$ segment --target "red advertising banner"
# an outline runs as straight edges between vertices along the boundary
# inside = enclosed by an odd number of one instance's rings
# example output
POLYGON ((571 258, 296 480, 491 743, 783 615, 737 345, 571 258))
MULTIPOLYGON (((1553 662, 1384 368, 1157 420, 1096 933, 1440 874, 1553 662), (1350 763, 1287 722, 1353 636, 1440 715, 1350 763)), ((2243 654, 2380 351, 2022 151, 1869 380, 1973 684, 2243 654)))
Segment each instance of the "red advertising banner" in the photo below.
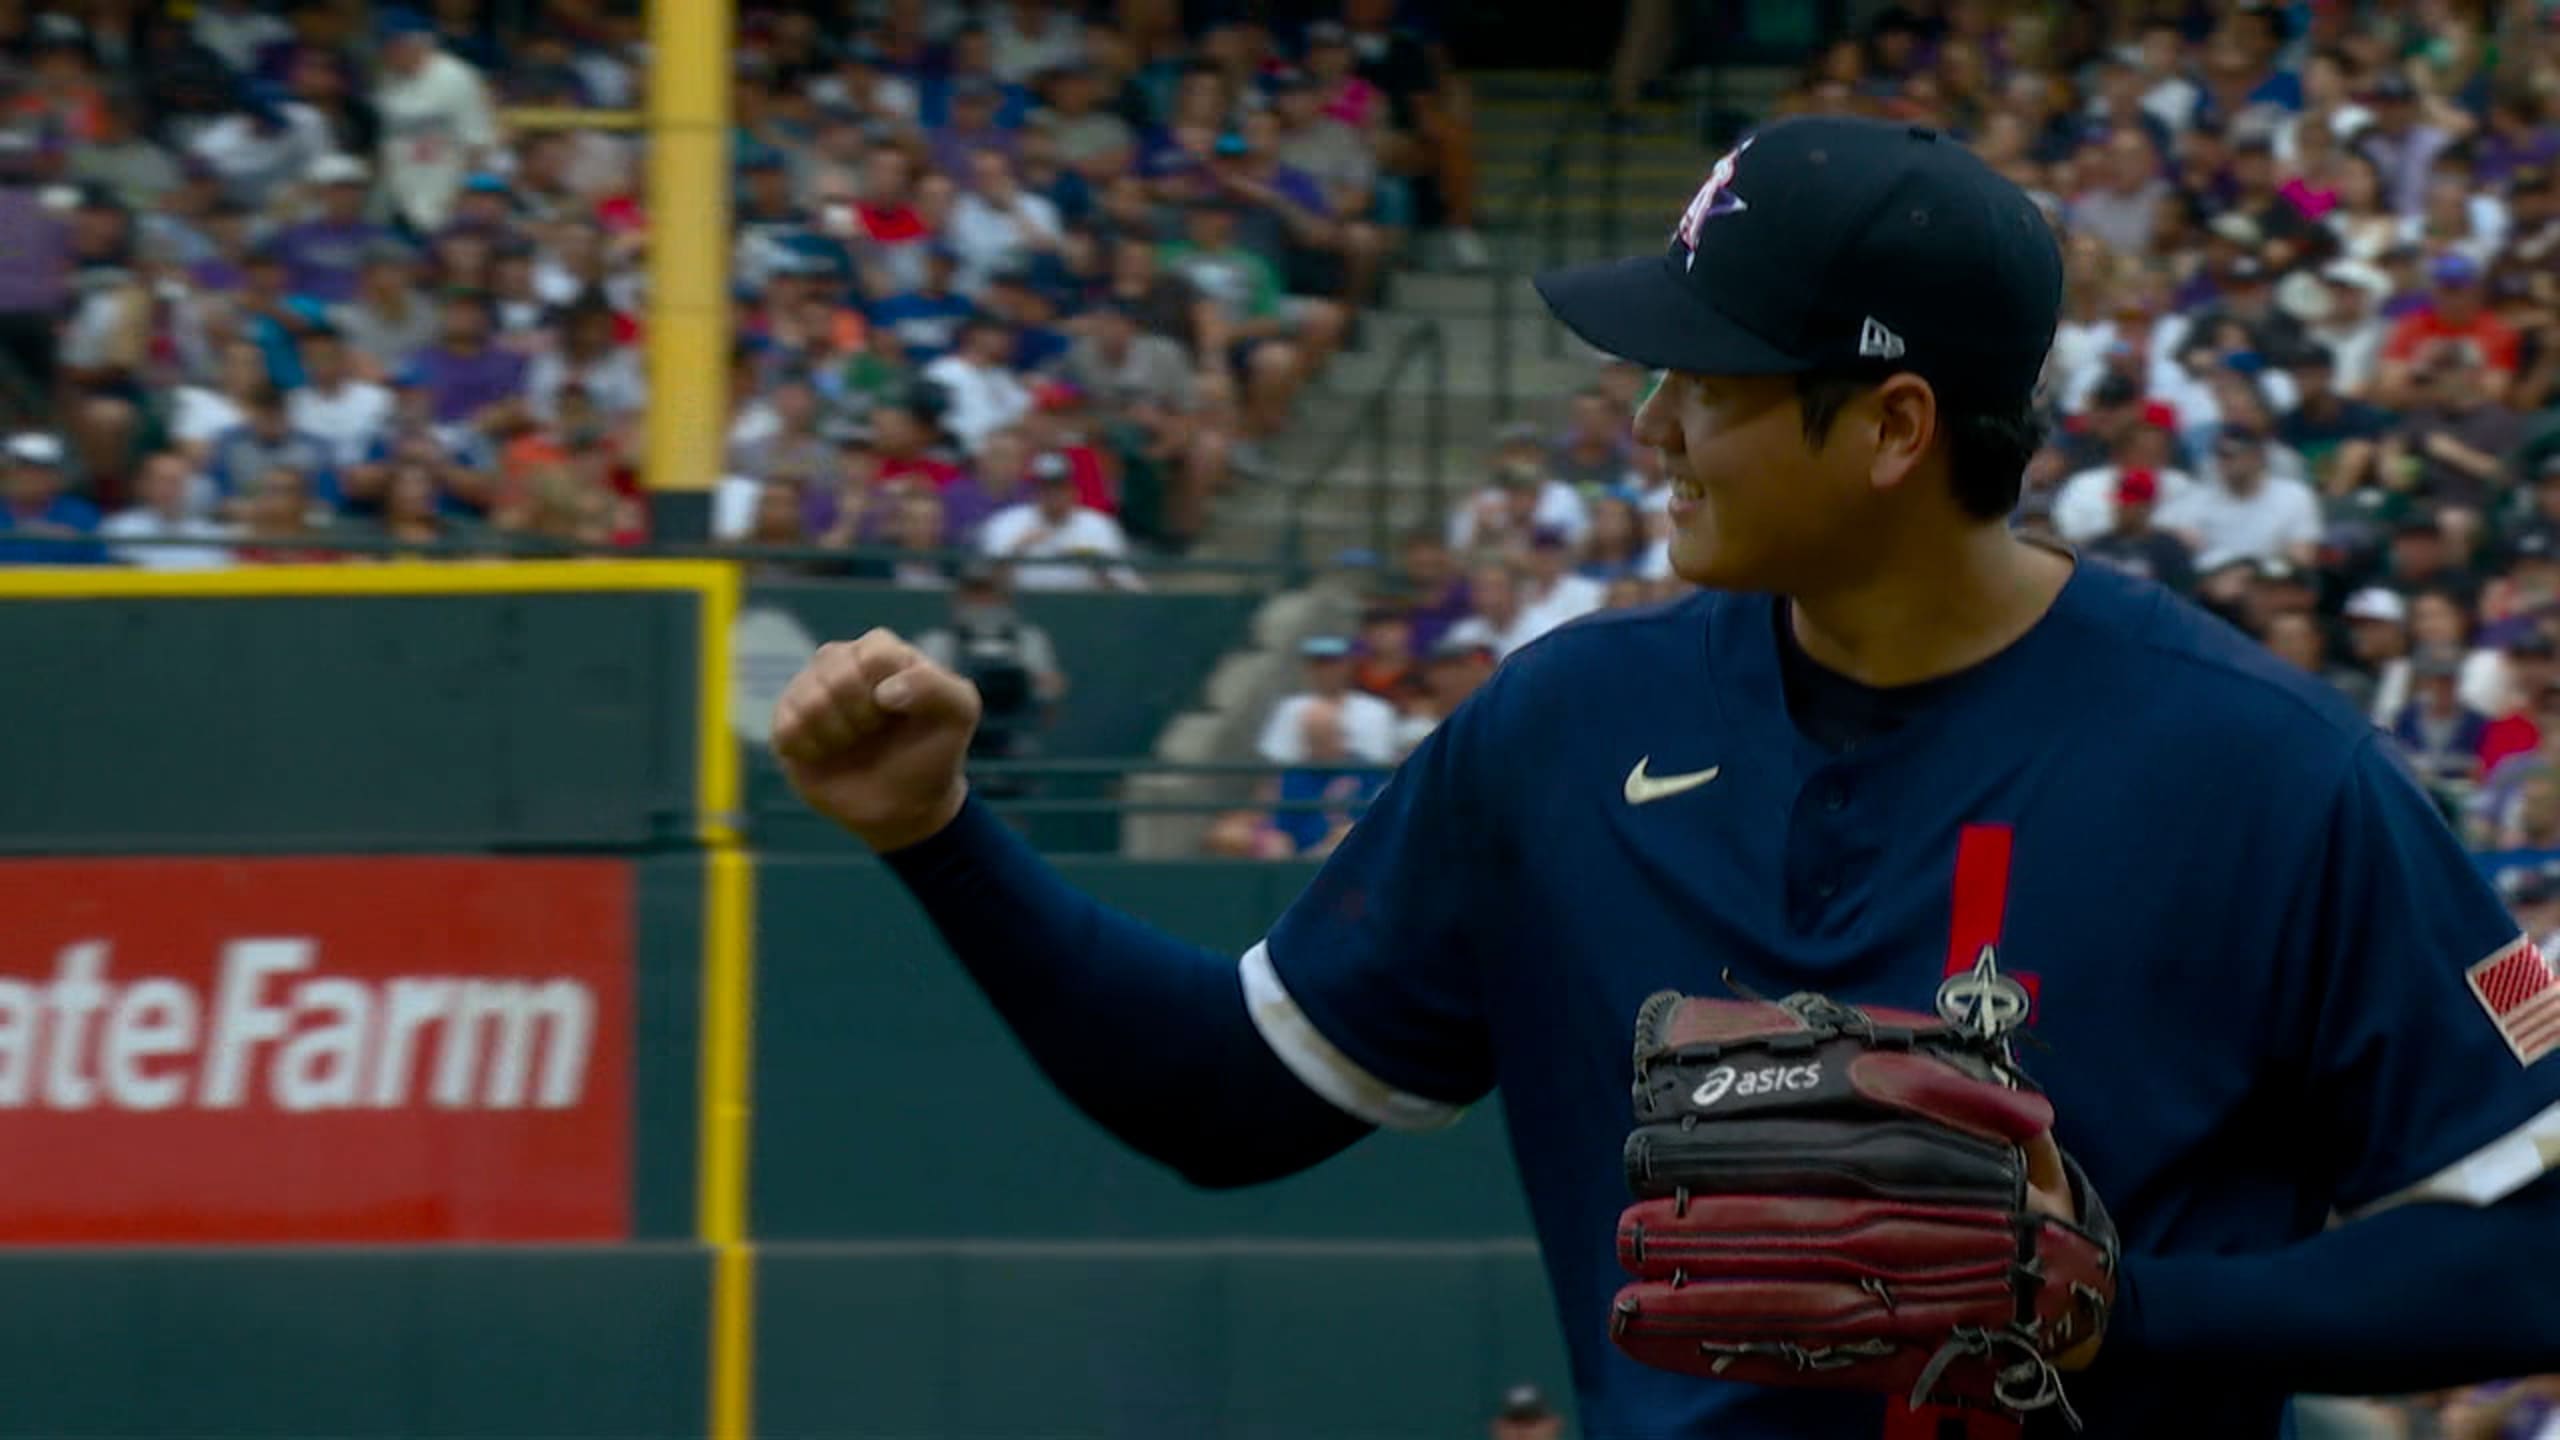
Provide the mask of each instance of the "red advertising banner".
POLYGON ((629 1234, 632 1064, 633 876, 621 860, 374 858, 42 860, 0 863, 0 1243, 184 1243, 611 1240, 629 1234))

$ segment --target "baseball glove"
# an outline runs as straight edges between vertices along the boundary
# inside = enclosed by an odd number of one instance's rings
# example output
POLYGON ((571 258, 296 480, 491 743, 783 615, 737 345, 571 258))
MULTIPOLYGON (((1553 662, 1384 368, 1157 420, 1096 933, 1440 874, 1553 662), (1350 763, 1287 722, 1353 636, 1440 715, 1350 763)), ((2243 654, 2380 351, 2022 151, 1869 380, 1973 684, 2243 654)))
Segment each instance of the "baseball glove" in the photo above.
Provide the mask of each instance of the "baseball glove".
POLYGON ((1639 1011, 1634 1058, 1634 1128, 1623 1155, 1636 1203, 1622 1214, 1617 1239, 1621 1264, 1638 1279, 1617 1294, 1610 1326, 1618 1348, 1648 1366, 1748 1383, 1881 1390, 1924 1404, 1970 1406, 2015 1415, 2056 1405, 2076 1429, 2054 1362, 2100 1335, 2114 1299, 2118 1244, 2111 1221, 2079 1168, 2050 1142, 2051 1104, 2017 1069, 2003 1034, 1915 1013, 1855 1008, 1805 993, 1780 1001, 1699 999, 1664 991, 1639 1011), (2030 1181, 2070 1193, 2077 1220, 2068 1222, 2030 1208, 2030 1181))

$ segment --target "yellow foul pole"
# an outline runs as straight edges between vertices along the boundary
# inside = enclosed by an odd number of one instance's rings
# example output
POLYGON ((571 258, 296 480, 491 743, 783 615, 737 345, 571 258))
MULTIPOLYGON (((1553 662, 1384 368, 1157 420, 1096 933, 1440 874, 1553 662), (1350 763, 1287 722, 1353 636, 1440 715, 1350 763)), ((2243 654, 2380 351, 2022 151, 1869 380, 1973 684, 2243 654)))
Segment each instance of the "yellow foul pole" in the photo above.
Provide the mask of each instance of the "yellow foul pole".
MULTIPOLYGON (((646 344, 650 396, 646 417, 646 474, 654 538, 681 542, 706 540, 728 423, 731 75, 734 0, 651 0, 647 120, 649 291, 646 344)), ((753 1432, 754 1260, 746 1213, 753 886, 749 857, 733 843, 714 843, 705 858, 703 998, 697 1235, 712 1259, 706 1434, 710 1440, 749 1440, 753 1432)), ((705 686, 725 686, 725 675, 705 674, 705 686)))
POLYGON ((647 189, 650 299, 647 322, 649 401, 646 419, 646 483, 651 493, 653 530, 661 540, 707 539, 711 493, 721 471, 723 439, 728 428, 730 212, 730 88, 733 0, 651 0, 647 105, 647 189))

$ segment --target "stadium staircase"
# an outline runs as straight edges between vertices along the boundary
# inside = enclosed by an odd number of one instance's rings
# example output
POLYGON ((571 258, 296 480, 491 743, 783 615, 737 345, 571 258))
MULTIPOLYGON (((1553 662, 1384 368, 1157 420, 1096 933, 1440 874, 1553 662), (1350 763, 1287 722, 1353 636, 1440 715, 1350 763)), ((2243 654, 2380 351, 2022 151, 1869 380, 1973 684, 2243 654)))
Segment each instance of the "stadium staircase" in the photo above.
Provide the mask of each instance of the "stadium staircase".
MULTIPOLYGON (((1477 75, 1483 197, 1494 268, 1475 274, 1448 269, 1430 247, 1392 280, 1384 306, 1365 317, 1358 338, 1301 401, 1297 423, 1270 450, 1266 475, 1242 482, 1218 506, 1196 556, 1240 561, 1295 557, 1306 567, 1287 584, 1256 576, 1197 577, 1186 584, 1271 587, 1246 643, 1223 658, 1202 691, 1199 706, 1172 719, 1159 739, 1157 759, 1183 763, 1249 760, 1268 705, 1295 685, 1297 644, 1308 635, 1350 629, 1378 566, 1393 562, 1393 536, 1442 519, 1455 499, 1471 490, 1495 429, 1508 417, 1560 423, 1566 398, 1593 375, 1595 356, 1548 318, 1528 279, 1547 264, 1641 251, 1660 243, 1711 154, 1703 122, 1710 115, 1763 112, 1789 77, 1776 70, 1728 70, 1716 77, 1683 76, 1612 137, 1605 128, 1588 72, 1510 71, 1477 75), (1437 444, 1428 424, 1431 363, 1424 331, 1437 328, 1440 384, 1437 444), (1370 430, 1384 415, 1384 444, 1370 430)), ((1144 856, 1196 854, 1204 815, 1132 815, 1123 829, 1126 850, 1144 856)), ((1207 781, 1150 775, 1131 781, 1129 798, 1154 801, 1214 798, 1207 781)))

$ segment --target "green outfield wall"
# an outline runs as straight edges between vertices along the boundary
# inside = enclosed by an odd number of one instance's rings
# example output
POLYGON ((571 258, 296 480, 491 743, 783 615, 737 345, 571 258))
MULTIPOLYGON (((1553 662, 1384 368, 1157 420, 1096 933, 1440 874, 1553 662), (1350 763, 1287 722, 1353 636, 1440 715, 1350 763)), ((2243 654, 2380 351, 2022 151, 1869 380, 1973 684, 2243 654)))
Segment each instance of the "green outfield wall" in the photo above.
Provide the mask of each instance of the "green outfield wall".
MULTIPOLYGON (((1565 1382, 1556 1331, 1493 1106, 1434 1137, 1375 1136, 1311 1175, 1239 1193, 1203 1194, 1119 1148, 1046 1086, 886 871, 827 828, 798 819, 738 717, 765 664, 733 643, 782 615, 811 643, 882 625, 920 633, 945 613, 940 595, 810 583, 741 586, 723 566, 356 566, 330 575, 0 576, 0 646, 17 684, 0 775, 0 1295, 0 1437, 48 1440, 461 1437, 1433 1437, 1476 1433, 1501 1386, 1565 1382)), ((1024 617, 1048 629, 1076 687, 1048 736, 1052 754, 1138 754, 1250 620, 1253 596, 1032 597, 1024 617)), ((1226 955, 1251 944, 1307 879, 1308 867, 1065 856, 1056 863, 1101 897, 1226 955)))

